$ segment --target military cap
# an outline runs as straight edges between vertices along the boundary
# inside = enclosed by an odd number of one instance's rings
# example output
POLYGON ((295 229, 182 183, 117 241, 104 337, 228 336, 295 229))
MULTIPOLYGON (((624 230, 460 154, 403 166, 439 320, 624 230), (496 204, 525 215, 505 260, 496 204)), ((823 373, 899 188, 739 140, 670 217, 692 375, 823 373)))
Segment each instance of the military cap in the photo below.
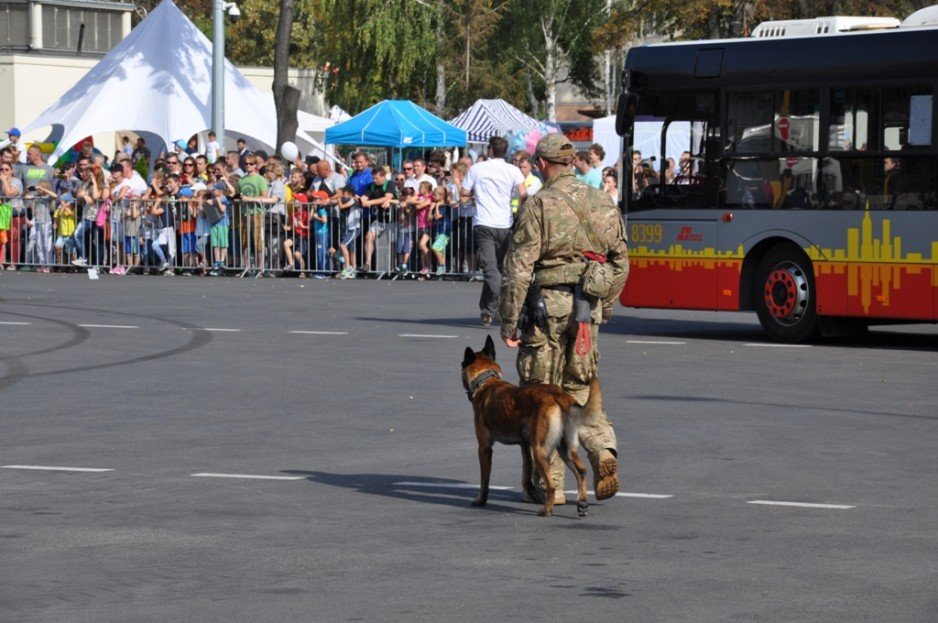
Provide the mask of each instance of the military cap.
POLYGON ((561 134, 556 133, 552 133, 540 139, 537 144, 534 156, 536 158, 544 158, 549 160, 575 156, 575 149, 569 140, 561 134))

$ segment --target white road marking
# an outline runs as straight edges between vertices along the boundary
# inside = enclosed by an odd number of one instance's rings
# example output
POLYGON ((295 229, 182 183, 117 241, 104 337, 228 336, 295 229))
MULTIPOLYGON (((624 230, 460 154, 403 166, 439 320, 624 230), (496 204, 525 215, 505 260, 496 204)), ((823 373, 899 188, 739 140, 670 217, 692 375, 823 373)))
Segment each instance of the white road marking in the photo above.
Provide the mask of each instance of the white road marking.
POLYGON ((116 325, 94 324, 79 324, 78 327, 89 328, 101 328, 124 329, 137 329, 141 327, 132 325, 116 325))
POLYGON ((644 498, 651 499, 665 499, 674 497, 673 495, 669 494, 636 493, 624 492, 619 492, 614 495, 617 497, 644 498))
POLYGON ((214 473, 196 473, 189 475, 193 477, 220 478, 249 479, 262 480, 302 480, 306 478, 305 476, 278 476, 262 475, 240 474, 214 473))
POLYGON ((0 321, 0 325, 10 325, 23 326, 32 324, 30 322, 12 321, 0 321))
POLYGON ((830 509, 835 509, 842 510, 855 508, 855 506, 850 505, 828 504, 813 503, 793 502, 780 501, 760 500, 747 501, 748 504, 766 505, 809 508, 830 509))
POLYGON ((192 330, 200 330, 212 332, 240 332, 242 329, 220 328, 203 327, 199 328, 195 328, 192 330))
POLYGON ((113 469, 107 468, 92 468, 70 467, 52 466, 30 465, 5 465, 0 467, 6 469, 34 470, 53 471, 84 472, 108 472, 113 471, 113 469))
MULTIPOLYGON (((640 498, 649 499, 665 499, 675 497, 670 494, 633 493, 625 492, 619 492, 614 495, 617 497, 640 498)), ((563 491, 565 494, 574 495, 578 493, 576 489, 563 491)), ((595 492, 589 489, 586 494, 595 496, 595 492)))
POLYGON ((809 348, 812 346, 809 344, 790 344, 768 343, 747 343, 743 346, 752 347, 782 348, 809 348))
POLYGON ((686 345, 688 342, 680 341, 662 341, 640 340, 626 340, 626 343, 631 344, 654 345, 686 345))
POLYGON ((348 332, 322 331, 315 331, 297 330, 288 332, 291 334, 298 334, 321 335, 348 335, 348 332))
POLYGON ((421 338, 431 338, 454 339, 460 336, 454 335, 444 335, 422 334, 399 334, 398 337, 421 338))
MULTIPOLYGON (((479 484, 459 483, 437 483, 415 482, 408 482, 395 482, 393 486, 402 486, 424 488, 438 488, 461 489, 471 489, 475 490, 479 489, 479 484)), ((510 490, 514 487, 508 486, 498 486, 490 485, 490 490, 510 490)))

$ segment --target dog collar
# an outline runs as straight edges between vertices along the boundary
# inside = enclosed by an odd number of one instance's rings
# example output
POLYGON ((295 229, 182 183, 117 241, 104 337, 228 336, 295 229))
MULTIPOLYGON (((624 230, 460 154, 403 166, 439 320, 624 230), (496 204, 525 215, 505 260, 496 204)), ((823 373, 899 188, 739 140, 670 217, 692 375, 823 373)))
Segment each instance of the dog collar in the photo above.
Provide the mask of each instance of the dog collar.
POLYGON ((466 389, 468 400, 472 403, 475 392, 491 378, 500 378, 499 372, 489 369, 475 377, 466 389))

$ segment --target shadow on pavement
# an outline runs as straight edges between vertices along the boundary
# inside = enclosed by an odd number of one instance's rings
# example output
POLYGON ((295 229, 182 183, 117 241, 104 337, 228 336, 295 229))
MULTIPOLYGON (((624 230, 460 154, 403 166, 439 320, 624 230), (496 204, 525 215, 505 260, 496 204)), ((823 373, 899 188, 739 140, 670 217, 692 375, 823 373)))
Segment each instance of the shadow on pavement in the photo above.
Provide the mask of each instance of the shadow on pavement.
MULTIPOLYGON (((430 478, 408 475, 370 474, 344 474, 315 471, 293 470, 280 470, 284 474, 305 476, 309 480, 313 482, 357 491, 363 493, 424 503, 462 508, 472 508, 471 503, 478 493, 478 486, 455 480, 430 478)), ((516 491, 498 490, 491 489, 487 504, 482 510, 529 515, 536 515, 540 505, 508 506, 496 503, 500 501, 521 504, 520 493, 516 491)))

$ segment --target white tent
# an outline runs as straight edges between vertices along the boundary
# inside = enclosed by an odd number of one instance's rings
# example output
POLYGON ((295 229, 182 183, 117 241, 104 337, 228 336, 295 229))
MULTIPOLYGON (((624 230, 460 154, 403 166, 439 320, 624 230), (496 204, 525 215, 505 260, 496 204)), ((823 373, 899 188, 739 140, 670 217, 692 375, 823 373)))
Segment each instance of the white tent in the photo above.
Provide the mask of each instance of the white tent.
POLYGON ((622 144, 622 138, 615 132, 615 115, 594 119, 592 128, 593 132, 593 142, 601 145, 605 152, 605 156, 601 166, 615 166, 619 159, 623 151, 622 144))
POLYGON ((487 143, 490 138, 494 136, 506 137, 510 133, 524 132, 532 130, 540 130, 540 125, 537 121, 503 100, 499 99, 479 99, 472 106, 450 121, 450 123, 466 131, 468 142, 487 143))
MULTIPOLYGON (((628 149, 638 149, 646 159, 652 157, 657 161, 661 161, 661 134, 664 120, 650 117, 640 117, 635 120, 633 143, 628 149)), ((623 152, 623 139, 615 132, 615 115, 593 120, 593 141, 603 146, 606 153, 602 166, 614 166, 623 152)), ((678 158, 682 152, 690 149, 691 123, 684 121, 675 121, 670 124, 666 139, 666 157, 678 158)))
MULTIPOLYGON (((22 128, 24 134, 49 126, 53 128, 48 140, 59 143, 48 161, 53 162, 74 144, 86 136, 109 131, 130 130, 144 137, 154 156, 167 145, 211 128, 212 45, 171 0, 163 0, 136 28, 57 101, 32 122, 22 128)), ((257 147, 273 152, 276 139, 276 114, 272 95, 265 95, 256 90, 234 65, 225 60, 225 134, 250 138, 257 147)), ((300 129, 296 141, 302 151, 325 150, 319 142, 300 129)), ((311 115, 303 114, 300 128, 312 129, 311 115)), ((323 129, 331 121, 316 117, 323 129)))

